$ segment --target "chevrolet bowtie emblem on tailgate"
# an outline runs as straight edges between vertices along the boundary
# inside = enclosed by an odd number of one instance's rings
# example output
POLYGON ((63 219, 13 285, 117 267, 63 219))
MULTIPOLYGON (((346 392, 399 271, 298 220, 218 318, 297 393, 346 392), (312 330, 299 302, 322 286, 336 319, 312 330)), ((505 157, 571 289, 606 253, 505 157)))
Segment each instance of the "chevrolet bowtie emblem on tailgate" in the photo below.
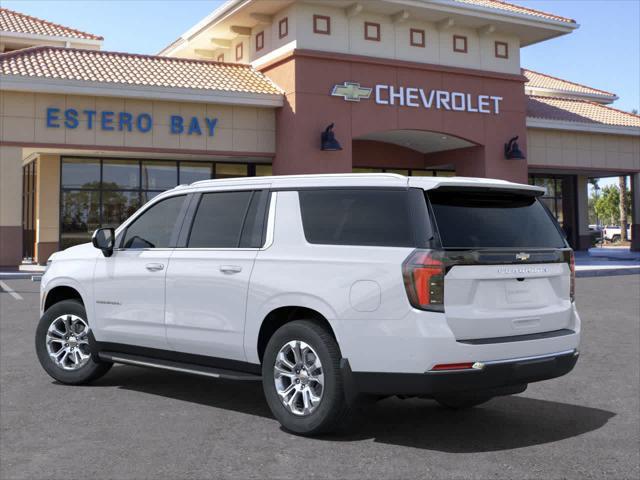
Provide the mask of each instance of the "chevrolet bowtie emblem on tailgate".
POLYGON ((530 258, 530 254, 522 252, 517 254, 516 253, 515 258, 518 260, 525 261, 529 259, 530 258))
POLYGON ((334 96, 339 96, 344 98, 344 100, 352 102, 360 102, 361 99, 366 99, 370 98, 372 88, 361 87, 359 83, 353 82, 345 82, 341 85, 334 85, 331 95, 334 96))

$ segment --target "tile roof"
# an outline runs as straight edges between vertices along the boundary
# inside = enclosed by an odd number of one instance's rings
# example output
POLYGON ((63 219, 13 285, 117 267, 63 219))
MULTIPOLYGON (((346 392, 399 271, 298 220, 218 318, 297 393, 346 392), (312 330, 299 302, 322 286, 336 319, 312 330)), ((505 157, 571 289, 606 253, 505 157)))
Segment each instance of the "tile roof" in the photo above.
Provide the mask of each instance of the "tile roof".
POLYGON ((230 64, 208 61, 101 51, 44 46, 15 51, 0 55, 0 74, 93 82, 134 86, 149 86, 280 95, 280 89, 266 77, 248 65, 230 64))
POLYGON ((538 10, 516 5, 499 0, 454 0, 455 2, 468 4, 487 8, 505 11, 510 13, 514 13, 528 15, 546 19, 575 24, 577 22, 573 19, 564 17, 538 10))
POLYGON ((44 20, 4 8, 0 8, 0 32, 8 32, 37 35, 74 38, 78 39, 93 40, 103 40, 103 37, 88 33, 44 20))
POLYGON ((591 101, 539 96, 528 96, 527 101, 527 117, 554 120, 583 123, 628 127, 640 127, 640 115, 638 115, 620 110, 591 101))
POLYGON ((613 93, 590 87, 584 85, 537 72, 527 69, 522 69, 522 74, 529 80, 524 87, 537 88, 541 88, 571 93, 595 95, 598 96, 616 97, 617 96, 613 93))

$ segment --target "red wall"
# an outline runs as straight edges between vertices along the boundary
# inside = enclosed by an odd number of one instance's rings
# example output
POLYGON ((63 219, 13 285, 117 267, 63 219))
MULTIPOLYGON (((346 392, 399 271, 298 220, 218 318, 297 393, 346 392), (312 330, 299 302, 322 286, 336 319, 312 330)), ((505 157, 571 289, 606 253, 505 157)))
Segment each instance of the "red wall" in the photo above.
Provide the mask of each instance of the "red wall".
POLYGON ((522 76, 502 74, 365 57, 298 50, 262 68, 263 72, 285 90, 285 105, 277 113, 277 151, 273 164, 275 174, 351 172, 352 166, 421 167, 449 163, 455 165, 457 175, 500 178, 522 182, 527 182, 527 160, 506 160, 503 153, 504 145, 511 137, 518 135, 520 148, 526 154, 526 101, 522 76), (499 114, 485 114, 376 104, 373 92, 370 99, 359 102, 348 102, 330 95, 331 88, 346 81, 359 82, 362 86, 373 87, 377 84, 455 91, 478 95, 494 95, 503 97, 499 114), (351 141, 365 134, 400 129, 425 130, 463 138, 478 146, 426 155, 404 148, 377 142, 351 141), (320 150, 320 134, 329 123, 335 123, 336 137, 344 149, 339 152, 324 152, 320 150))

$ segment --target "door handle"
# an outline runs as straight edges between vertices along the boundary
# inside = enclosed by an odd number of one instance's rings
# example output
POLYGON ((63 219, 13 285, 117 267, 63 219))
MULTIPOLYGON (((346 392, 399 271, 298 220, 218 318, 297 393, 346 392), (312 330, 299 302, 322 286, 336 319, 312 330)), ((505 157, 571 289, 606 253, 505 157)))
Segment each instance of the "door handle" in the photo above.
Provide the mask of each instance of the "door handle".
POLYGON ((148 271, 152 271, 152 272, 156 271, 160 271, 164 269, 164 265, 160 263, 148 263, 150 264, 146 264, 145 267, 148 271))
POLYGON ((228 274, 233 274, 238 273, 242 271, 242 267, 241 266, 233 265, 221 265, 219 270, 223 273, 228 274))

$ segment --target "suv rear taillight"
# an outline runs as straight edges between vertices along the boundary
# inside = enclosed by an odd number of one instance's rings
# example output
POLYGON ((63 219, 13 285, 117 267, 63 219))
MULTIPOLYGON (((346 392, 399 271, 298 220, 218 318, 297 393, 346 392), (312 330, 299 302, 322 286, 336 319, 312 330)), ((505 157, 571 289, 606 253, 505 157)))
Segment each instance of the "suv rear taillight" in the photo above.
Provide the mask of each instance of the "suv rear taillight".
POLYGON ((409 300, 412 306, 419 309, 441 312, 444 312, 444 287, 445 263, 438 258, 443 253, 432 250, 415 250, 405 261, 402 268, 405 286, 409 300))
POLYGON ((575 255, 573 251, 571 251, 569 257, 570 279, 570 298, 571 302, 575 302, 575 286, 576 280, 575 259, 575 255))

